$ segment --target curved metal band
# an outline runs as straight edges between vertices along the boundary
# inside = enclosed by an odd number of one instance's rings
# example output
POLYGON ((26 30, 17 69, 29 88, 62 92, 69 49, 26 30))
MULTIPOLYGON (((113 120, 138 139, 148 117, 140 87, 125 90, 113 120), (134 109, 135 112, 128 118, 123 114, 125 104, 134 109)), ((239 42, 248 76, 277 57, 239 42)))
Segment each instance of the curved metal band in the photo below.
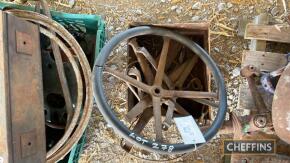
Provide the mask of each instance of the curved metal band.
POLYGON ((55 152, 49 157, 47 157, 47 162, 56 162, 63 158, 73 147, 78 141, 81 137, 86 128, 87 124, 88 124, 92 109, 93 101, 93 97, 91 77, 91 73, 89 64, 84 53, 82 49, 78 43, 72 35, 62 26, 58 23, 54 21, 43 15, 34 12, 19 10, 5 10, 7 12, 24 19, 30 21, 37 23, 46 27, 58 34, 63 39, 64 39, 73 50, 77 56, 79 60, 82 70, 84 78, 84 82, 86 94, 83 106, 83 111, 79 120, 78 126, 74 128, 74 132, 70 134, 71 133, 65 132, 69 137, 63 145, 55 152))

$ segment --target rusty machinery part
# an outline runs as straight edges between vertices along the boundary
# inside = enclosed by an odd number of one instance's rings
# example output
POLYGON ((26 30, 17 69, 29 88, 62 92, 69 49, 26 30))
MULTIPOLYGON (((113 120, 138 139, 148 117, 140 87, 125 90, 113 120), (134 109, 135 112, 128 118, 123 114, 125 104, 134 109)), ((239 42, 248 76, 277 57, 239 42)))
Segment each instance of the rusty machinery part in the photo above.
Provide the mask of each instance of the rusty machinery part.
POLYGON ((263 128, 267 126, 267 124, 271 124, 271 116, 269 116, 270 112, 267 108, 265 103, 260 93, 259 92, 257 87, 255 83, 255 77, 260 76, 261 74, 260 70, 256 67, 252 65, 247 65, 241 69, 241 75, 247 79, 251 94, 255 105, 257 110, 253 112, 253 122, 255 126, 259 128, 263 128))
MULTIPOLYGON (((74 53, 77 57, 81 67, 82 73, 84 78, 85 92, 85 98, 84 102, 80 107, 75 109, 76 110, 82 108, 82 113, 80 118, 75 112, 71 122, 65 133, 61 139, 51 150, 53 150, 47 157, 47 162, 55 162, 61 159, 72 149, 74 144, 76 144, 81 137, 88 123, 92 109, 93 100, 92 95, 93 95, 92 88, 92 84, 90 81, 91 77, 90 67, 84 53, 79 45, 72 35, 62 26, 56 22, 43 15, 36 13, 28 11, 16 10, 5 10, 9 13, 24 19, 38 24, 46 27, 50 30, 54 32, 62 38, 55 42, 57 42, 62 39, 70 46, 74 53), (76 123, 78 120, 78 125, 73 125, 74 120, 76 123)), ((57 40, 57 37, 48 31, 47 32, 49 38, 57 40)), ((42 33, 45 30, 41 29, 42 33)))
MULTIPOLYGON (((71 92, 69 88, 67 77, 66 78, 65 71, 63 61, 61 56, 61 52, 57 44, 51 39, 50 39, 53 57, 54 57, 56 68, 61 87, 63 97, 64 97, 66 113, 67 116, 66 121, 66 129, 70 123, 72 117, 73 111, 73 107, 72 96, 71 92)), ((36 9, 40 8, 40 5, 43 9, 44 13, 48 18, 52 19, 48 4, 46 1, 47 0, 39 0, 39 2, 35 5, 37 5, 36 9)), ((50 32, 54 35, 56 34, 52 31, 50 32)))
POLYGON ((290 144, 290 102, 289 98, 290 90, 290 64, 288 64, 285 69, 281 75, 275 90, 272 106, 272 118, 274 129, 276 133, 281 139, 289 144, 290 144))
MULTIPOLYGON (((168 144, 162 143, 162 137, 161 112, 160 105, 163 99, 173 102, 177 97, 190 98, 219 98, 219 109, 216 117, 212 124, 204 134, 206 141, 208 141, 217 133, 219 128, 221 127, 224 120, 227 109, 226 100, 226 94, 224 80, 218 68, 207 52, 194 42, 186 37, 174 32, 160 28, 145 26, 141 26, 139 27, 131 28, 117 35, 110 40, 102 50, 95 63, 93 72, 94 90, 94 96, 98 106, 106 121, 111 124, 117 133, 118 133, 130 143, 148 151, 163 154, 181 154, 191 152, 198 146, 203 144, 192 144, 188 145, 182 144, 168 144), (117 118, 112 109, 107 102, 104 90, 103 81, 103 73, 108 73, 140 89, 147 94, 136 106, 153 105, 153 110, 148 110, 153 113, 143 114, 146 115, 150 114, 154 115, 155 124, 155 132, 157 137, 156 141, 153 141, 146 139, 128 128, 117 118), (107 59, 113 50, 121 41, 128 40, 135 37, 149 35, 163 36, 164 44, 160 55, 158 67, 151 62, 157 69, 155 80, 148 72, 147 77, 153 79, 147 81, 152 82, 153 86, 148 85, 138 81, 122 73, 114 71, 109 68, 104 68, 107 59), (214 79, 218 85, 218 93, 191 91, 180 91, 163 89, 161 86, 163 80, 169 86, 171 81, 166 81, 166 75, 164 75, 165 62, 167 57, 168 46, 170 39, 174 40, 184 45, 196 54, 208 67, 212 73, 214 79), (154 146, 163 146, 170 147, 169 151, 160 149, 152 148, 154 146)), ((136 109, 138 115, 140 110, 136 109)))
MULTIPOLYGON (((83 85, 81 75, 75 59, 73 55, 63 42, 53 34, 47 30, 43 28, 40 28, 40 32, 46 36, 51 39, 56 43, 58 44, 58 45, 66 55, 68 58, 72 66, 76 76, 77 86, 76 90, 77 94, 76 106, 74 112, 75 117, 69 124, 69 126, 75 126, 77 122, 77 118, 80 114, 81 107, 83 98, 83 85)), ((67 131, 71 132, 71 129, 69 128, 68 127, 67 131)), ((53 148, 55 148, 61 145, 57 145, 53 148)), ((46 56, 49 57, 49 55, 46 56)), ((48 123, 47 125, 49 125, 48 123)))

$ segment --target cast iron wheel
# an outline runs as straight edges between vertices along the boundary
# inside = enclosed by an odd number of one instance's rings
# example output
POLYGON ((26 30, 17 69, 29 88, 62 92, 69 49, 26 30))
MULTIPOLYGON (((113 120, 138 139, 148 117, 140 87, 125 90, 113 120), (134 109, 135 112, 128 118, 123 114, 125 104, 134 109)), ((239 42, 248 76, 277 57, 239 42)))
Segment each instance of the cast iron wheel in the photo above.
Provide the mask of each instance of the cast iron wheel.
MULTIPOLYGON (((210 101, 206 99, 218 99, 219 101, 217 114, 212 124, 204 133, 205 140, 208 141, 216 134, 223 123, 227 109, 226 98, 226 93, 224 80, 218 68, 207 52, 194 42, 187 38, 177 33, 167 30, 159 28, 146 26, 141 26, 139 27, 131 28, 113 37, 105 46, 98 57, 94 66, 93 75, 94 96, 100 111, 106 120, 115 130, 118 133, 129 142, 141 148, 151 152, 156 152, 162 154, 179 154, 191 152, 198 146, 203 144, 168 144, 162 143, 161 107, 162 101, 177 98, 193 98, 202 101, 205 103, 210 101), (145 138, 134 132, 124 125, 117 117, 108 103, 105 95, 103 83, 103 73, 107 73, 112 75, 134 87, 141 89, 145 93, 147 93, 146 99, 141 99, 139 103, 134 106, 136 106, 143 102, 152 101, 154 119, 155 123, 155 129, 156 139, 153 141, 145 138), (163 37, 163 47, 160 56, 158 66, 156 64, 156 73, 155 77, 152 81, 152 85, 145 84, 127 75, 125 75, 115 70, 108 68, 104 68, 106 62, 110 54, 117 45, 122 41, 131 39, 137 36, 143 36, 145 35, 154 35, 163 37), (166 80, 166 75, 164 75, 164 71, 168 49, 169 39, 174 40, 184 45, 192 51, 204 62, 211 72, 218 88, 218 93, 209 92, 189 91, 166 90, 162 88, 162 82, 166 83, 171 81, 166 80)), ((130 115, 134 114, 133 118, 140 114, 140 110, 135 107, 130 110, 135 109, 137 113, 128 112, 127 116, 130 120, 130 115)), ((155 64, 151 62, 153 68, 155 64)), ((148 57, 145 59, 150 60, 148 57)))

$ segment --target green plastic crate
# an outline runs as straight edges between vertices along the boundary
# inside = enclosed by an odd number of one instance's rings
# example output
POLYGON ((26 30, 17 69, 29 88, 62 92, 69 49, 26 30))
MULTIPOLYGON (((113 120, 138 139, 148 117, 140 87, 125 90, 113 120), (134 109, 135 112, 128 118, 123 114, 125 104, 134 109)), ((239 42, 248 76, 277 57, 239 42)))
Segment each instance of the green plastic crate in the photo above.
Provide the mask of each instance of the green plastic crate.
MULTIPOLYGON (((55 11, 51 11, 52 17, 53 19, 61 24, 70 31, 73 35, 76 33, 83 33, 90 38, 95 37, 95 48, 94 55, 87 59, 90 61, 90 65, 92 66, 95 60, 101 49, 104 45, 106 37, 105 28, 105 24, 103 20, 100 15, 78 14, 74 14, 55 11)), ((0 2, 0 10, 11 8, 16 9, 34 11, 33 7, 18 5, 17 4, 0 2)), ((85 50, 84 50, 86 54, 87 54, 85 50)))
MULTIPOLYGON (((98 15, 78 14, 74 14, 66 13, 55 11, 51 11, 52 17, 53 19, 61 24, 71 33, 76 37, 76 35, 85 35, 86 38, 95 40, 95 44, 93 52, 88 52, 84 49, 85 54, 86 54, 91 66, 93 66, 95 60, 105 43, 106 36, 105 29, 105 24, 102 18, 98 15), (88 53, 93 53, 89 55, 88 53)), ((77 163, 79 159, 81 153, 86 139, 86 133, 84 133, 82 137, 76 145, 72 149, 68 155, 60 162, 77 163)), ((34 11, 34 8, 15 4, 0 2, 0 8, 1 10, 9 8, 34 11)))

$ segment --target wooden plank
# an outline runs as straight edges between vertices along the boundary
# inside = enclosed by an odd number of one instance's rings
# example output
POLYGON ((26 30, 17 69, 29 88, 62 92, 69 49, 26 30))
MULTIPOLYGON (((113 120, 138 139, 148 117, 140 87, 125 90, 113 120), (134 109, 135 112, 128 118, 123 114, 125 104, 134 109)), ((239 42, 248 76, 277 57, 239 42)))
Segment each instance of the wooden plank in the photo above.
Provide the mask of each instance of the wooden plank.
MULTIPOLYGON (((265 51, 266 47, 266 41, 260 40, 251 40, 250 46, 250 50, 255 51, 265 51)), ((264 13, 262 14, 261 14, 255 17, 254 21, 252 22, 255 24, 265 25, 268 24, 269 21, 268 14, 264 13)))
POLYGON ((254 65, 259 68, 263 71, 273 71, 286 65, 287 61, 286 58, 286 54, 275 53, 258 51, 249 51, 245 50, 244 52, 243 50, 242 63, 241 62, 242 66, 243 67, 250 64, 254 65))
POLYGON ((255 39, 259 40, 270 41, 286 43, 290 43, 290 27, 288 26, 269 25, 262 25, 248 24, 246 28, 245 39, 255 39))

